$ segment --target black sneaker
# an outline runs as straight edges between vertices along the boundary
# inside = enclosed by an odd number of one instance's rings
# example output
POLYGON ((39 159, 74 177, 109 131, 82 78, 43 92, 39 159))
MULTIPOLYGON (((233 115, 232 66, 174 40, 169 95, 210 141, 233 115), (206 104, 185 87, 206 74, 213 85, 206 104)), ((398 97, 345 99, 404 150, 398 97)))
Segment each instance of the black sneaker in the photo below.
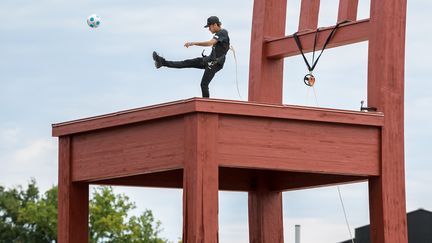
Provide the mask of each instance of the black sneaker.
POLYGON ((163 66, 163 62, 166 60, 164 58, 160 56, 154 51, 153 51, 152 55, 153 59, 155 62, 155 67, 158 68, 159 68, 163 66))

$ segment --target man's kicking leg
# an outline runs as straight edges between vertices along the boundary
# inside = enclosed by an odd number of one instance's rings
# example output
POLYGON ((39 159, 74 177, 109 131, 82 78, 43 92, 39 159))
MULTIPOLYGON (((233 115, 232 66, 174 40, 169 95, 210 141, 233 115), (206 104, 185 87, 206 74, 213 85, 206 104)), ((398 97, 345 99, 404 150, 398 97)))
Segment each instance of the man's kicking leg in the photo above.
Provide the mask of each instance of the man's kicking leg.
POLYGON ((153 52, 153 59, 155 62, 156 69, 161 67, 164 66, 172 68, 193 68, 204 69, 204 67, 203 58, 201 57, 179 61, 168 61, 164 58, 160 56, 155 52, 153 52))
POLYGON ((183 61, 168 61, 164 58, 160 56, 155 52, 153 52, 153 60, 154 58, 156 68, 160 68, 160 67, 164 66, 172 68, 194 68, 205 69, 201 82, 202 97, 209 98, 209 84, 217 72, 222 69, 222 66, 218 64, 212 66, 211 68, 205 67, 202 57, 192 59, 188 59, 183 61))

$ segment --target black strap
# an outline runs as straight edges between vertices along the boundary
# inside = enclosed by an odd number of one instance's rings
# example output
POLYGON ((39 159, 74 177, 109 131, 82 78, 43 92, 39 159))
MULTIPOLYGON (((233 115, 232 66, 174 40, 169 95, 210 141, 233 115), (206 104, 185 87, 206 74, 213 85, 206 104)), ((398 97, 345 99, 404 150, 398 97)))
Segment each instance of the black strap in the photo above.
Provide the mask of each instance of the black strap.
POLYGON ((298 32, 295 32, 293 35, 293 36, 298 48, 301 53, 305 63, 307 66, 309 71, 312 71, 312 69, 303 52, 303 49, 300 41, 297 35, 298 32))
POLYGON ((316 66, 323 52, 327 46, 334 35, 337 29, 340 25, 345 23, 349 21, 344 21, 336 24, 333 28, 326 40, 322 49, 319 55, 316 60, 314 60, 315 56, 316 45, 318 33, 320 30, 319 28, 316 30, 315 35, 313 52, 312 63, 312 67, 309 63, 307 59, 304 54, 302 46, 299 38, 298 37, 298 32, 294 32, 293 36, 298 48, 301 53, 304 60, 308 68, 309 72, 312 72, 316 66))

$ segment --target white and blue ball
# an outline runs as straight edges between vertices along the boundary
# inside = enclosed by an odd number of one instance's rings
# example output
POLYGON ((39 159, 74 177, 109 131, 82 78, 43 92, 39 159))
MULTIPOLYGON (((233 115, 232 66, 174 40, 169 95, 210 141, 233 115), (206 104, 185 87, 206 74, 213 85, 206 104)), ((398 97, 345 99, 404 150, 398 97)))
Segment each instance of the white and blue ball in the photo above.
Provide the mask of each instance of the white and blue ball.
POLYGON ((87 19, 87 24, 92 28, 98 28, 101 22, 101 18, 97 15, 95 14, 90 15, 87 19))

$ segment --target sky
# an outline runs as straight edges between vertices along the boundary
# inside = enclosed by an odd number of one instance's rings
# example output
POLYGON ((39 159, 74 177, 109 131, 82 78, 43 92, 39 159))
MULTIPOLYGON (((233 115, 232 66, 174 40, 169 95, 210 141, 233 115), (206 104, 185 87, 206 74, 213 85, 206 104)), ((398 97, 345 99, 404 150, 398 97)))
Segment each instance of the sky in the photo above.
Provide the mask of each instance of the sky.
MULTIPOLYGON (((203 70, 183 70, 155 69, 150 53, 155 50, 168 59, 177 60, 199 56, 204 48, 200 47, 183 48, 186 41, 203 41, 211 39, 212 35, 204 26, 208 16, 217 14, 228 31, 237 56, 238 81, 236 81, 236 65, 232 53, 229 53, 224 69, 217 74, 210 85, 211 97, 220 99, 243 100, 247 97, 251 24, 253 0, 220 0, 216 2, 193 0, 184 1, 166 0, 156 1, 66 0, 1 0, 0 5, 0 185, 11 187, 25 184, 34 177, 43 191, 57 183, 57 139, 51 136, 51 124, 166 102, 201 96, 199 84, 203 70), (103 18, 99 29, 88 28, 86 17, 95 13, 103 18)), ((432 210, 431 176, 432 168, 428 144, 432 134, 432 95, 432 83, 428 79, 431 36, 426 20, 432 8, 432 2, 427 0, 408 1, 405 69, 405 155, 407 212, 420 208, 432 210)), ((361 100, 366 100, 367 60, 367 42, 326 50, 316 68, 316 101, 312 90, 301 82, 307 69, 300 56, 285 59, 283 103, 290 104, 359 110, 361 100)), ((301 224, 302 243, 336 243, 350 238, 336 186, 283 193, 283 209, 285 242, 294 242, 294 225, 301 224)), ((160 235, 174 242, 182 235, 182 191, 170 189, 115 187, 115 191, 129 196, 137 205, 136 214, 147 208, 152 210, 164 229, 160 235)), ((220 192, 219 203, 220 243, 237 243, 248 242, 247 210, 247 193, 220 192)), ((342 196, 351 230, 369 223, 367 183, 357 183, 340 186, 342 196)), ((319 27, 335 25, 337 14, 337 0, 322 0, 319 27)), ((294 33, 298 25, 299 0, 288 1, 286 35, 294 33)), ((370 1, 359 0, 359 19, 368 18, 370 1)))

